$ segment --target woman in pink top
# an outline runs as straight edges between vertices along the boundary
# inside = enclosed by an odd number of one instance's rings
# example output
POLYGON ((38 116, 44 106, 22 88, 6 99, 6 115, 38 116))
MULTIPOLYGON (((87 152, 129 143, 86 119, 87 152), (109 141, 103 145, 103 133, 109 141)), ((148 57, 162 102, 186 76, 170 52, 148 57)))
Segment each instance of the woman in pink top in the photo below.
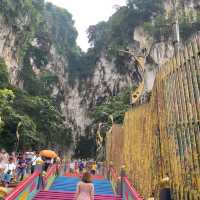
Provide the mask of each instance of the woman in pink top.
POLYGON ((87 172, 83 174, 82 181, 77 184, 77 189, 75 197, 75 200, 94 200, 94 187, 91 180, 91 176, 89 172, 87 172))

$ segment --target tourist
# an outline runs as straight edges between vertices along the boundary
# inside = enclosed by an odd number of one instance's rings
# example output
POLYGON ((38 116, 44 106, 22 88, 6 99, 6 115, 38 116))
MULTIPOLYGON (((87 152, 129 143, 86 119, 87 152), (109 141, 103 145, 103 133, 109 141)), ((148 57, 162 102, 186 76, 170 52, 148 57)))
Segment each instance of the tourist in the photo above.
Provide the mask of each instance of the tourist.
POLYGON ((25 153, 25 158, 27 167, 26 168, 26 172, 27 174, 31 174, 32 161, 35 154, 35 152, 32 152, 30 151, 25 153))
POLYGON ((8 163, 9 159, 9 154, 4 150, 6 149, 2 149, 1 152, 1 157, 5 163, 8 163))
POLYGON ((91 174, 95 175, 97 167, 96 163, 94 162, 93 161, 91 168, 91 174))
POLYGON ((83 171, 85 166, 84 165, 83 161, 81 160, 79 163, 79 172, 82 173, 83 171))
POLYGON ((94 200, 94 185, 92 183, 91 176, 89 172, 87 172, 83 174, 82 179, 77 185, 76 195, 75 196, 75 200, 94 200))
POLYGON ((53 158, 50 158, 44 157, 44 171, 48 172, 47 171, 48 169, 53 163, 53 158))
POLYGON ((7 154, 5 150, 3 148, 0 152, 0 176, 1 180, 4 173, 4 169, 5 171, 6 166, 8 163, 7 154))
POLYGON ((0 178, 5 168, 6 163, 4 161, 2 157, 0 157, 0 178))
POLYGON ((79 165, 77 160, 75 160, 74 163, 74 169, 75 173, 79 173, 79 165))
POLYGON ((74 173, 74 171, 75 165, 73 161, 71 161, 70 164, 70 173, 74 173))
POLYGON ((25 156, 22 154, 20 154, 18 158, 17 165, 17 179, 18 181, 22 181, 26 173, 26 169, 27 165, 26 163, 25 156))
POLYGON ((5 168, 4 172, 2 176, 2 182, 5 187, 7 187, 10 183, 12 178, 14 177, 16 166, 14 163, 14 161, 12 157, 11 158, 10 156, 9 161, 6 165, 5 163, 5 168))
POLYGON ((13 162, 16 166, 17 164, 17 159, 16 154, 17 153, 13 152, 12 151, 11 156, 13 160, 13 162))
POLYGON ((42 167, 43 161, 38 152, 36 152, 36 153, 33 157, 31 163, 32 163, 31 170, 31 174, 36 170, 41 171, 42 169, 42 167))

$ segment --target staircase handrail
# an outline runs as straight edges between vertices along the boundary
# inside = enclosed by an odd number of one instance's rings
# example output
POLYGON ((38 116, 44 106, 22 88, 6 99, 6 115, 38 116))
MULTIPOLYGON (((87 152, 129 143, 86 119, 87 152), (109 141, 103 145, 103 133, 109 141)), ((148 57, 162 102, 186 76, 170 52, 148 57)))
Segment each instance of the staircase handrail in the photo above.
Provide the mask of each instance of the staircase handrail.
MULTIPOLYGON (((25 192, 25 189, 31 185, 34 180, 38 178, 38 181, 36 185, 35 186, 35 190, 38 191, 39 187, 38 189, 39 184, 39 180, 42 172, 41 172, 37 170, 38 171, 36 171, 31 175, 21 182, 17 187, 12 190, 10 194, 8 194, 8 196, 4 199, 7 200, 14 200, 19 199, 16 197, 19 197, 21 193, 23 193, 24 190, 25 192)), ((57 164, 55 164, 51 166, 48 170, 45 176, 43 177, 45 181, 45 186, 47 183, 48 178, 49 178, 55 173, 57 172, 55 171, 59 169, 57 164)))
POLYGON ((118 189, 119 191, 118 184, 120 180, 120 176, 118 176, 116 170, 111 166, 110 165, 108 172, 108 179, 110 180, 113 190, 115 194, 119 193, 119 192, 118 189))
POLYGON ((116 170, 112 167, 110 167, 111 175, 115 178, 117 179, 118 178, 116 170))
MULTIPOLYGON (((127 179, 129 178, 125 176, 124 178, 123 176, 123 182, 126 184, 129 191, 134 200, 143 200, 143 199, 139 194, 132 184, 131 183, 129 179, 127 179)), ((123 193, 125 192, 124 190, 123 193)))
POLYGON ((38 176, 39 176, 40 172, 39 171, 35 171, 34 173, 23 181, 4 199, 7 200, 15 200, 15 199, 24 189, 25 188, 38 176))
MULTIPOLYGON (((121 171, 119 177, 118 174, 114 167, 112 166, 110 166, 109 169, 109 177, 113 187, 114 192, 118 191, 122 191, 120 193, 121 194, 123 198, 127 198, 128 200, 127 196, 129 196, 129 199, 138 200, 143 200, 143 199, 137 191, 131 182, 126 175, 125 177, 121 171), (121 189, 118 188, 119 186, 120 185, 116 183, 120 183, 121 181, 121 189)), ((119 194, 118 192, 117 193, 119 194)))
POLYGON ((71 172, 70 171, 70 160, 67 160, 66 163, 66 168, 65 173, 71 172))
POLYGON ((48 169, 46 174, 45 179, 47 179, 54 173, 58 170, 58 166, 59 165, 55 164, 53 165, 48 169))

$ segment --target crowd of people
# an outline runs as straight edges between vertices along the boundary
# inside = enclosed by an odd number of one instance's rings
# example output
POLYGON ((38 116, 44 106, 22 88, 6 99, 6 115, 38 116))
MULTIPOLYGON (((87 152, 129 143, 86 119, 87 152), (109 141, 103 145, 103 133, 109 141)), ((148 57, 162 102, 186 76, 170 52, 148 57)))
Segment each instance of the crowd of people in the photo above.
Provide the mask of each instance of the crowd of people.
POLYGON ((4 187, 8 187, 11 182, 19 182, 23 180, 26 176, 32 174, 35 170, 39 170, 39 171, 43 170, 47 171, 48 167, 52 164, 53 164, 54 160, 49 158, 41 157, 38 152, 32 152, 18 153, 12 152, 14 153, 8 154, 4 149, 0 149, 0 182, 4 187))
POLYGON ((73 173, 80 173, 89 172, 93 175, 98 174, 102 174, 102 172, 103 166, 98 161, 98 163, 92 160, 89 161, 85 160, 72 160, 70 163, 70 172, 73 173))

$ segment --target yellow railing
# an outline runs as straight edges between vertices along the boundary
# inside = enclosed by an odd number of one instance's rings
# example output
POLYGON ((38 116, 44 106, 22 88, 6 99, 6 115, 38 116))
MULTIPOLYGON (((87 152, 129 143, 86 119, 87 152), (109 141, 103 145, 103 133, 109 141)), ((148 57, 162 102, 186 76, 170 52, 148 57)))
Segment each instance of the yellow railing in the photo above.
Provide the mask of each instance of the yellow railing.
POLYGON ((193 39, 180 53, 161 67, 157 74, 151 97, 150 102, 133 108, 126 113, 123 126, 122 128, 114 124, 111 133, 107 135, 106 149, 107 163, 112 161, 115 168, 119 170, 121 165, 125 165, 128 176, 135 186, 145 199, 151 196, 152 191, 157 195, 162 187, 162 181, 166 176, 169 177, 169 185, 174 199, 185 199, 190 200, 200 198, 200 35, 196 35, 193 39))

